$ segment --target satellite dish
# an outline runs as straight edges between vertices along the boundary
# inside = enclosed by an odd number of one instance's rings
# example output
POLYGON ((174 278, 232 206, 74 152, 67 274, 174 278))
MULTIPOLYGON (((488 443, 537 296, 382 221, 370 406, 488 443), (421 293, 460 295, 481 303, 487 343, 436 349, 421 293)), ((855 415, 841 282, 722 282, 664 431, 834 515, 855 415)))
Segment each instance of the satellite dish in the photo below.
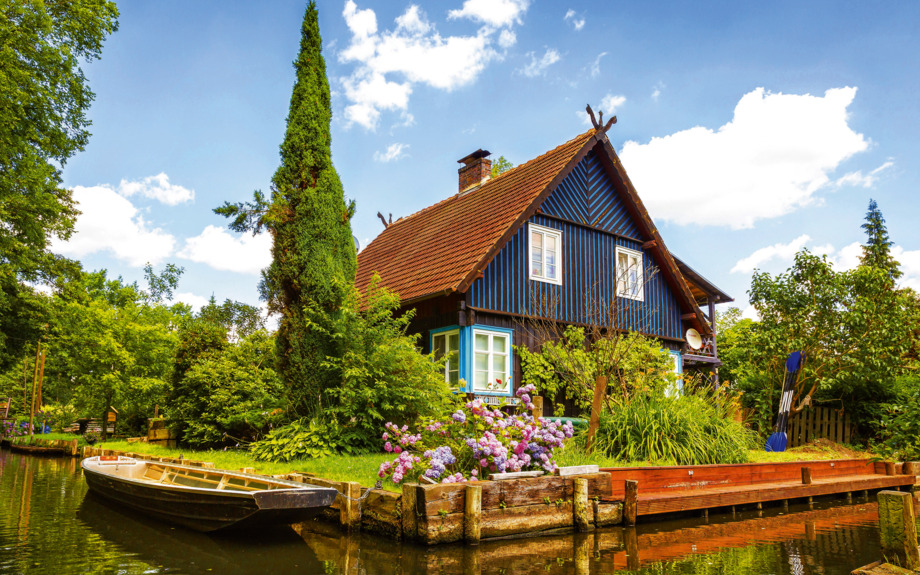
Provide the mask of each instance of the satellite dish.
POLYGON ((693 328, 689 328, 686 332, 685 336, 688 344, 691 348, 695 350, 699 350, 702 346, 703 342, 702 338, 698 331, 693 328))

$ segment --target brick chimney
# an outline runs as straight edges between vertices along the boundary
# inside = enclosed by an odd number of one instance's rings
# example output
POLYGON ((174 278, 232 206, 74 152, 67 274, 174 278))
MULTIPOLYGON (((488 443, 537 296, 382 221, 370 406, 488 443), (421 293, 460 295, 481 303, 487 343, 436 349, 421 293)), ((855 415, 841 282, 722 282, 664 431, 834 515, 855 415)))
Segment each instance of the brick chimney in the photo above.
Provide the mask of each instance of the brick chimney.
POLYGON ((486 150, 479 149, 471 154, 457 161, 464 165, 458 170, 459 178, 459 192, 461 193, 471 188, 478 186, 483 183, 491 177, 491 160, 487 158, 491 153, 486 150))

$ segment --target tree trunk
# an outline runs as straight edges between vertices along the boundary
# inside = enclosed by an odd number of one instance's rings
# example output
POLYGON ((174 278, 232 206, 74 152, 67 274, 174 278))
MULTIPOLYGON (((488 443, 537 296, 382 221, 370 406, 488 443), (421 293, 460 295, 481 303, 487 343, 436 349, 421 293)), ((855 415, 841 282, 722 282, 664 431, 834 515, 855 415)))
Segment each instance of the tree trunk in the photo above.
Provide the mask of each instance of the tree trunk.
POLYGON ((594 439, 599 425, 599 419, 606 394, 607 380, 607 376, 596 376, 593 403, 591 413, 586 446, 586 450, 589 454, 593 448, 594 439))

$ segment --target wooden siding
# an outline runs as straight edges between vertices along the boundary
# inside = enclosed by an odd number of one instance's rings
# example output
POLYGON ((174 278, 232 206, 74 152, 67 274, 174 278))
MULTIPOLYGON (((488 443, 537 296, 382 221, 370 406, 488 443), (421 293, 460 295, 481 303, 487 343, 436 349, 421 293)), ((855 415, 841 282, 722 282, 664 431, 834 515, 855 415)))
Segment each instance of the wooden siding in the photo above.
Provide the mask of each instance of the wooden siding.
POLYGON ((591 151, 586 156, 559 185, 541 206, 541 213, 561 218, 633 239, 645 239, 631 218, 624 203, 617 193, 613 184, 600 162, 595 152, 591 151))
POLYGON ((618 306, 616 318, 619 329, 633 330, 659 337, 680 339, 683 334, 679 304, 661 274, 656 272, 651 256, 636 241, 539 215, 529 221, 545 227, 563 230, 562 285, 530 280, 528 276, 527 226, 519 230, 486 268, 482 277, 473 282, 470 292, 470 306, 518 316, 547 315, 566 323, 598 324, 597 310, 613 304, 618 306), (638 301, 615 297, 615 250, 619 246, 642 252, 645 268, 645 301, 638 301), (540 310, 541 306, 548 306, 552 311, 540 310))

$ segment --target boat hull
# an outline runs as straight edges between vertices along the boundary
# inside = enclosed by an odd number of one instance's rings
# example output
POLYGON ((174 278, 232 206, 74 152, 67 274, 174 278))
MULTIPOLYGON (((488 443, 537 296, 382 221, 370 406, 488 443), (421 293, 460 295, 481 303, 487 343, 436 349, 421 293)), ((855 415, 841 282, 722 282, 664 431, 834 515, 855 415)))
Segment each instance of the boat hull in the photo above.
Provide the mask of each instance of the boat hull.
POLYGON ((92 492, 126 508, 140 512, 160 520, 205 532, 224 530, 249 529, 261 526, 294 523, 310 519, 332 504, 336 495, 336 490, 320 488, 273 489, 246 493, 213 489, 202 489, 132 480, 101 472, 87 467, 84 462, 83 468, 88 487, 92 492))

